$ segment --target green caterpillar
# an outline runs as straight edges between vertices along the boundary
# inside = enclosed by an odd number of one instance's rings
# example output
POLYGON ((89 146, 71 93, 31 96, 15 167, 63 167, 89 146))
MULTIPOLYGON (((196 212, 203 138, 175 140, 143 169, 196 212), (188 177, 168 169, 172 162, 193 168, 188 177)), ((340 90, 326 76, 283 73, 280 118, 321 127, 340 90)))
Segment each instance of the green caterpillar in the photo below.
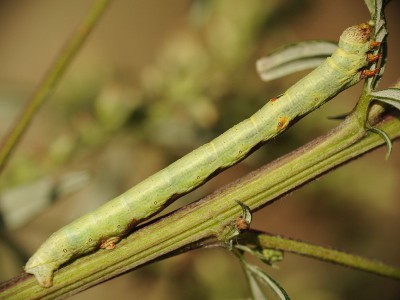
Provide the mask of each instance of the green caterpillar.
POLYGON ((170 202, 196 188, 218 172, 240 161, 258 146, 274 137, 287 128, 289 124, 294 122, 311 111, 317 108, 343 90, 357 83, 363 78, 375 75, 377 71, 361 70, 371 62, 379 58, 366 53, 378 44, 369 40, 373 28, 367 24, 360 24, 346 29, 340 37, 339 48, 317 68, 290 88, 283 95, 272 99, 255 114, 230 129, 210 142, 200 147, 132 188, 123 194, 105 204, 94 211, 83 216, 52 234, 29 260, 25 267, 25 271, 35 275, 40 285, 49 288, 53 283, 53 273, 62 264, 73 258, 99 248, 111 249, 139 223, 147 219, 158 212, 170 202))

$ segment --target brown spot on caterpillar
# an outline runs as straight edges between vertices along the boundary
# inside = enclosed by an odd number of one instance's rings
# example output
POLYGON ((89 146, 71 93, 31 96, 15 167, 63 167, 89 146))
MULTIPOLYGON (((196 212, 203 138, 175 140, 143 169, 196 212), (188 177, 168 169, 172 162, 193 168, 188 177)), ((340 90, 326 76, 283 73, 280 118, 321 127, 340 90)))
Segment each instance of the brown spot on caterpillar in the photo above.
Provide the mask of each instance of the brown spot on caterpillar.
POLYGON ((63 252, 66 253, 69 251, 67 249, 63 249, 63 252))
POLYGON ((270 103, 271 101, 272 103, 276 101, 285 94, 281 94, 277 96, 270 99, 270 103))
POLYGON ((289 122, 288 123, 288 118, 286 117, 279 117, 277 126, 277 130, 280 131, 286 128, 289 122))
POLYGON ((345 36, 346 40, 348 40, 359 43, 365 43, 369 38, 371 34, 373 27, 366 23, 363 23, 358 25, 349 27, 344 31, 342 35, 345 36))
POLYGON ((358 43, 363 43, 367 42, 369 38, 372 31, 372 27, 369 25, 365 23, 357 25, 353 26, 352 26, 348 28, 343 32, 341 36, 341 40, 344 40, 345 42, 358 43))

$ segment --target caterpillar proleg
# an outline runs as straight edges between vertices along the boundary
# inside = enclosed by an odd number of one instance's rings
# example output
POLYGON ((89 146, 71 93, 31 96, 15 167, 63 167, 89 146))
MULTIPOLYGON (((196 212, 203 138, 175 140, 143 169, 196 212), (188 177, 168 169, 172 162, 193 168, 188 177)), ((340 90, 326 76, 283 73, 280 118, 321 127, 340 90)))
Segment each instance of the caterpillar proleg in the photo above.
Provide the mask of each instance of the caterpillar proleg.
POLYGON ((283 95, 272 99, 263 107, 249 118, 236 125, 210 142, 198 148, 114 199, 106 203, 94 211, 83 216, 52 234, 28 261, 25 267, 25 272, 34 274, 41 286, 50 287, 53 283, 53 273, 62 264, 71 259, 99 248, 111 249, 139 223, 157 213, 171 201, 199 186, 216 173, 238 162, 248 155, 254 148, 276 136, 292 123, 317 108, 343 90, 355 84, 365 77, 375 75, 362 70, 370 61, 378 59, 367 55, 374 45, 370 40, 372 27, 367 24, 361 24, 347 28, 341 35, 338 49, 318 67, 291 87, 283 95))

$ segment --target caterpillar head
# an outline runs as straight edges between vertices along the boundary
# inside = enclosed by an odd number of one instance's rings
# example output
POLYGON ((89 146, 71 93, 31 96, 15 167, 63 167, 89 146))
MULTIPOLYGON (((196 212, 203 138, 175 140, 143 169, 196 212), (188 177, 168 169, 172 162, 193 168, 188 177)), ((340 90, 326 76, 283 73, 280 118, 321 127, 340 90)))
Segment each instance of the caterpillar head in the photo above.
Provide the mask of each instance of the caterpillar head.
POLYGON ((373 31, 373 27, 366 23, 361 24, 352 26, 346 29, 341 35, 339 43, 339 47, 346 52, 351 54, 355 54, 364 53, 370 50, 370 39, 372 31, 373 31))

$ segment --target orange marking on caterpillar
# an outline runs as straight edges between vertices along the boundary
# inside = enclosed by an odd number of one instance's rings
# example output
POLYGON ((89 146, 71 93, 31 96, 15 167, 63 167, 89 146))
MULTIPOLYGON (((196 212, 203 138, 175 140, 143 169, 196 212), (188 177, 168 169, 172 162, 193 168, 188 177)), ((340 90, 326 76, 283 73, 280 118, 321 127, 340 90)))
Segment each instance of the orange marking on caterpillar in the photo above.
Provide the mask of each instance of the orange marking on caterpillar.
POLYGON ((280 131, 284 129, 288 126, 289 122, 287 117, 279 117, 277 126, 277 130, 280 131))

